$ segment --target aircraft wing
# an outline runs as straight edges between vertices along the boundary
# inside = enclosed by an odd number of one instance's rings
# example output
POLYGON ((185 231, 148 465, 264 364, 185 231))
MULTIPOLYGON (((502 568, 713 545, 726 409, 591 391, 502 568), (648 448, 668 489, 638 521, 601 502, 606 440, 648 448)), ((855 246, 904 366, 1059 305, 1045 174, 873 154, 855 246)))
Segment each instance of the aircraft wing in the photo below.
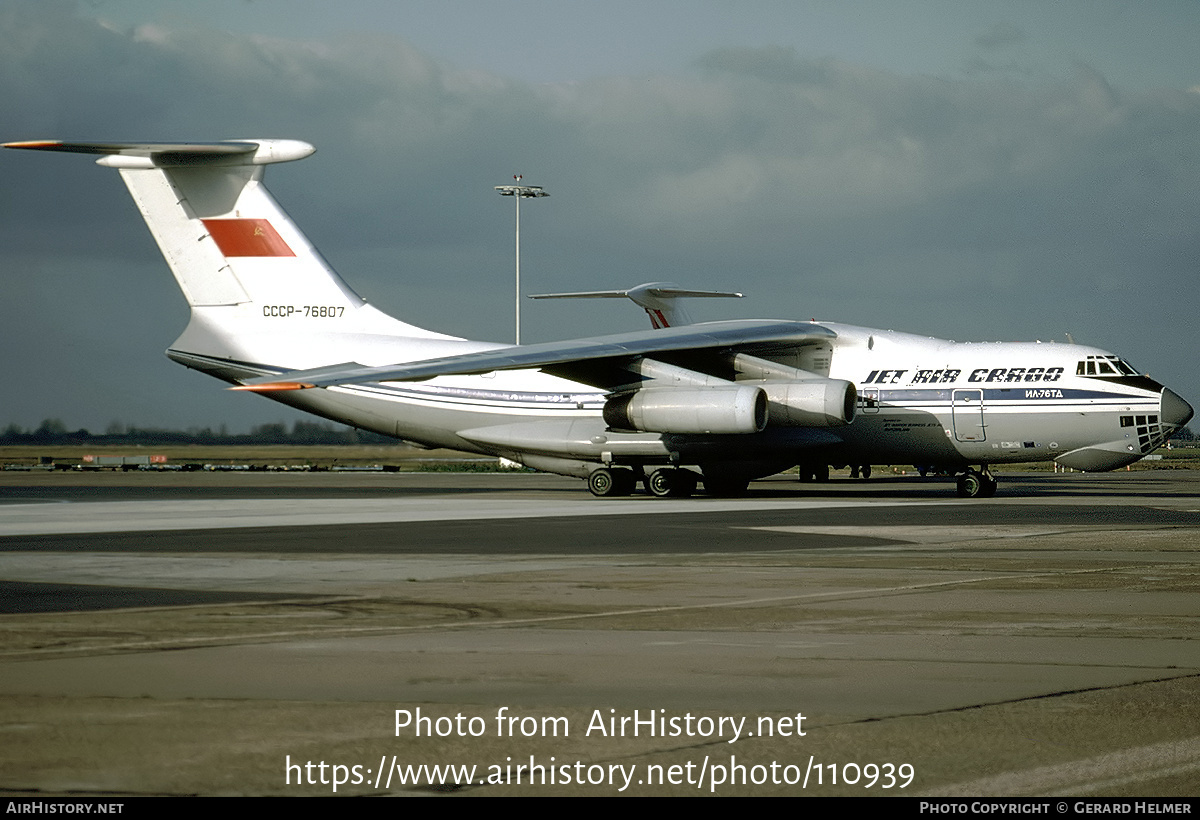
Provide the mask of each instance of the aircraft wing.
POLYGON ((634 358, 659 354, 682 354, 701 355, 733 351, 764 355, 828 341, 836 337, 834 331, 816 324, 792 321, 762 320, 732 320, 534 345, 511 346, 474 353, 377 367, 349 366, 290 372, 249 380, 236 389, 264 392, 386 381, 418 381, 438 376, 479 374, 500 370, 539 369, 604 388, 628 379, 628 372, 614 379, 608 375, 634 358))

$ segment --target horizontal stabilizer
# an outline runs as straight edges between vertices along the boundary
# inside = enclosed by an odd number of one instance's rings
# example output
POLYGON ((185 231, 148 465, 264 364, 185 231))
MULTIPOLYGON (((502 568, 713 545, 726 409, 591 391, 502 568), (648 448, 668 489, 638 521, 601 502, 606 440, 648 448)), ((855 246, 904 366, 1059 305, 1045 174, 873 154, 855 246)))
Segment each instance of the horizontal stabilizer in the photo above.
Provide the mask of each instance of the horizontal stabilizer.
POLYGON ((741 298, 743 294, 736 292, 729 292, 686 289, 673 283, 653 282, 642 284, 630 289, 542 294, 530 296, 535 299, 628 298, 646 311, 654 328, 674 327, 693 323, 692 319, 682 307, 675 302, 678 298, 689 297, 741 298))
POLYGON ((102 155, 99 164, 119 168, 144 168, 207 165, 262 165, 301 159, 312 154, 316 150, 311 144, 297 140, 256 139, 252 140, 235 140, 211 143, 73 143, 49 140, 14 142, 2 144, 8 148, 102 155))
POLYGON ((620 290, 573 292, 542 294, 532 295, 527 298, 534 299, 583 298, 632 298, 631 294, 644 294, 656 297, 713 297, 742 298, 744 294, 737 292, 689 290, 676 287, 648 286, 639 286, 639 288, 620 290))

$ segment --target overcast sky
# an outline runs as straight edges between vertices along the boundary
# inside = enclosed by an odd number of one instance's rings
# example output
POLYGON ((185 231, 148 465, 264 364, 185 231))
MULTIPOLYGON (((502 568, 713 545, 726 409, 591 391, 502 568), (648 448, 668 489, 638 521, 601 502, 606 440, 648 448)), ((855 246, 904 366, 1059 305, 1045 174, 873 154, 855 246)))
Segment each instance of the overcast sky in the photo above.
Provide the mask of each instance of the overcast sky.
MULTIPOLYGON (((3 0, 0 6, 0 139, 200 141, 244 137, 292 137, 318 146, 312 159, 268 169, 266 184, 339 272, 371 302, 402 319, 456 335, 503 342, 512 336, 512 203, 491 190, 520 173, 552 194, 522 208, 522 275, 526 293, 623 287, 654 280, 748 293, 743 301, 696 301, 696 318, 817 318, 967 340, 1075 340, 1119 353, 1193 402, 1200 402, 1196 365, 1200 258, 1200 2, 1136 2, 687 0, 489 0, 426 2, 387 0, 3 0)), ((101 433, 110 423, 239 429, 300 414, 172 364, 161 354, 186 324, 187 308, 116 173, 81 156, 0 152, 0 329, 4 348, 0 423, 33 427, 48 417, 101 433)), ((644 318, 631 304, 526 302, 522 338, 530 342, 643 328, 644 318)))

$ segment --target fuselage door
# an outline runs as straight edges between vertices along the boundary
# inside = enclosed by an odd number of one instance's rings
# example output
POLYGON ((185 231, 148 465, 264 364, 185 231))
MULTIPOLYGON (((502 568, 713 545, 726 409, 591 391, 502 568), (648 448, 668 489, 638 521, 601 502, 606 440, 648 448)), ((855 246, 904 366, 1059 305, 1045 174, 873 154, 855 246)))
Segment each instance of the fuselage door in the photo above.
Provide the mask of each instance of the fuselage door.
POLYGON ((880 408, 880 392, 879 388, 860 388, 858 394, 858 410, 863 413, 869 414, 878 413, 880 408))
POLYGON ((953 391, 952 417, 955 436, 956 440, 966 442, 980 442, 986 439, 983 409, 983 391, 979 389, 961 389, 953 391))

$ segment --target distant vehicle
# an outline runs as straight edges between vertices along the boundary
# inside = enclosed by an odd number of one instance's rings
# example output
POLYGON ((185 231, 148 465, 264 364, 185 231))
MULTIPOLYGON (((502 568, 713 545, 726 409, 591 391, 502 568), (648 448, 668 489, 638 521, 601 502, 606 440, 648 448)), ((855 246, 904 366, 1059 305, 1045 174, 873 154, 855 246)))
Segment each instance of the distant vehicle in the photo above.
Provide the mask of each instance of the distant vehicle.
POLYGON ((82 457, 79 469, 88 470, 120 470, 129 471, 136 470, 161 469, 167 462, 166 456, 158 455, 86 455, 82 457))
POLYGON ((691 294, 675 286, 650 284, 622 292, 648 309, 655 330, 522 346, 467 341, 400 322, 367 304, 328 265, 262 186, 264 165, 306 158, 315 148, 290 140, 248 140, 197 144, 20 142, 6 147, 103 155, 97 163, 119 170, 191 307, 191 321, 166 354, 177 362, 316 415, 422 444, 502 457, 535 469, 583 478, 596 496, 626 496, 640 480, 653 496, 689 495, 701 480, 709 494, 739 494, 750 481, 801 464, 811 477, 830 464, 916 464, 957 474, 960 496, 991 496, 996 488, 992 464, 1051 460, 1084 471, 1109 470, 1132 463, 1153 451, 1194 415, 1188 402, 1109 352, 1073 344, 961 343, 835 323, 759 319, 687 324, 673 300, 691 294))

